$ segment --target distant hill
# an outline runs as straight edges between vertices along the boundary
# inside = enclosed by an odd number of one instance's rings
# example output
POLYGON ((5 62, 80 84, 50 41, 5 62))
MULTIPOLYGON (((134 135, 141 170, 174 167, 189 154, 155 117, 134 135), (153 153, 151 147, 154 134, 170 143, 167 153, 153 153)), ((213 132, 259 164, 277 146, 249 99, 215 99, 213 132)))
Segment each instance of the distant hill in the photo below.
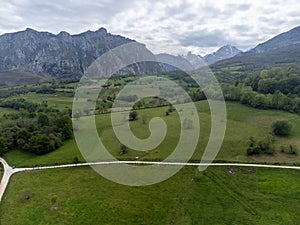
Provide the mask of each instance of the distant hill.
POLYGON ((256 47, 247 52, 241 53, 232 58, 219 61, 215 63, 210 66, 216 73, 224 74, 235 74, 247 71, 251 71, 260 70, 272 67, 287 67, 293 65, 300 65, 300 27, 297 27, 289 31, 281 34, 280 34, 269 40, 256 46, 256 47))
POLYGON ((294 65, 300 65, 300 44, 295 44, 266 52, 258 54, 246 54, 229 59, 220 61, 210 66, 213 72, 216 74, 220 81, 226 82, 234 79, 242 73, 244 72, 257 71, 264 69, 267 69, 273 67, 288 67, 294 65))
POLYGON ((235 56, 240 53, 241 53, 241 50, 233 46, 229 45, 226 45, 222 47, 215 52, 207 55, 203 57, 205 63, 209 65, 221 60, 234 57, 235 56))
POLYGON ((267 41, 258 45, 254 48, 249 51, 248 53, 254 54, 261 53, 284 47, 287 46, 296 44, 300 43, 300 26, 298 26, 287 32, 283 33, 282 33, 267 41))

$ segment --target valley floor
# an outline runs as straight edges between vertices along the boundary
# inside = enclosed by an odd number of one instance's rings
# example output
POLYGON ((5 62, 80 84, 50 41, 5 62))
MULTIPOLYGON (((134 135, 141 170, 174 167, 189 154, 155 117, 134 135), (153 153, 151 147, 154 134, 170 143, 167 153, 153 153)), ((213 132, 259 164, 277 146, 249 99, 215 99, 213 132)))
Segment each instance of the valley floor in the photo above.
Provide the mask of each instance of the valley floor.
POLYGON ((300 184, 300 172, 293 170, 229 167, 212 167, 201 173, 194 167, 185 167, 177 174, 164 182, 154 185, 142 187, 130 187, 117 184, 104 179, 88 167, 68 168, 22 172, 14 175, 1 205, 1 224, 114 224, 244 224, 296 224, 299 220, 300 200, 299 196, 300 184))
MULTIPOLYGON (((210 167, 205 171, 200 173, 196 166, 186 166, 177 174, 165 181, 154 185, 142 187, 130 187, 117 184, 105 179, 88 167, 60 168, 45 170, 36 170, 38 166, 66 164, 72 163, 74 157, 78 157, 80 162, 85 162, 74 140, 69 140, 60 149, 42 156, 37 156, 16 150, 9 152, 4 156, 10 165, 21 167, 35 167, 35 171, 24 171, 13 175, 0 205, 0 220, 1 224, 151 224, 274 224, 295 225, 300 219, 299 215, 300 205, 300 170, 230 166, 210 167)), ((220 161, 298 165, 300 161, 299 155, 292 155, 287 152, 280 152, 280 146, 292 144, 300 145, 300 116, 280 111, 255 109, 235 103, 227 103, 228 118, 226 135, 221 149, 216 159, 220 161), (246 156, 246 150, 249 145, 248 139, 252 136, 258 139, 270 133, 270 127, 273 122, 280 119, 285 119, 293 123, 293 127, 291 136, 284 138, 275 137, 275 155, 246 156)), ((141 156, 140 160, 149 161, 161 161, 169 155, 178 139, 178 116, 176 112, 164 117, 166 108, 155 108, 144 110, 138 110, 139 116, 146 115, 147 120, 156 116, 163 117, 168 126, 172 128, 162 146, 141 156)), ((120 144, 113 133, 109 115, 98 115, 96 119, 98 133, 111 154, 120 160, 132 160, 141 153, 131 150, 126 154, 120 155, 120 144)), ((206 101, 197 103, 202 133, 195 153, 192 158, 192 162, 199 162, 207 142, 210 129, 210 122, 209 109, 206 101)), ((139 138, 145 138, 149 133, 148 126, 138 120, 131 123, 132 130, 139 138)))

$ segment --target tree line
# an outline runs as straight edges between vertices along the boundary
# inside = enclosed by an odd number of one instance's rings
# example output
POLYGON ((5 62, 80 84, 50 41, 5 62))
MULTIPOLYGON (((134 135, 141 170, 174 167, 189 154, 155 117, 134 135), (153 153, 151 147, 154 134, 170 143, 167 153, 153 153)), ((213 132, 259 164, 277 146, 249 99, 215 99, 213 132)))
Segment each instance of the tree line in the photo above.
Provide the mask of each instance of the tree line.
MULTIPOLYGON (((300 113, 300 72, 296 67, 291 67, 286 69, 282 68, 274 68, 257 72, 246 73, 230 83, 222 83, 221 86, 223 93, 224 99, 228 101, 237 101, 255 108, 264 109, 276 109, 288 111, 294 113, 300 113)), ((220 99, 219 92, 214 90, 212 87, 206 87, 205 92, 199 88, 190 88, 188 93, 193 101, 198 101, 206 99, 205 93, 209 93, 209 96, 215 99, 220 99)))

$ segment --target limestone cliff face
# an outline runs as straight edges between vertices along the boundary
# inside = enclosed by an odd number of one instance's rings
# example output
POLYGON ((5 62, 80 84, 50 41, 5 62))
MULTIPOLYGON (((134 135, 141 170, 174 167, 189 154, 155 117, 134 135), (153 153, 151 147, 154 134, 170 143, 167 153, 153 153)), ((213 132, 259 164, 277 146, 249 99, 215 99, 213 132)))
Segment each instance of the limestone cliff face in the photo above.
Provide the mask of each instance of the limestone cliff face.
MULTIPOLYGON (((71 35, 66 32, 61 32, 57 35, 46 32, 39 32, 29 28, 24 31, 14 33, 6 34, 0 36, 0 72, 14 71, 23 72, 28 72, 45 75, 51 78, 68 78, 81 76, 89 65, 97 58, 109 50, 116 47, 134 41, 124 37, 110 34, 103 27, 96 31, 89 31, 76 35, 71 35)), ((136 73, 135 68, 128 70, 132 73, 136 73)))

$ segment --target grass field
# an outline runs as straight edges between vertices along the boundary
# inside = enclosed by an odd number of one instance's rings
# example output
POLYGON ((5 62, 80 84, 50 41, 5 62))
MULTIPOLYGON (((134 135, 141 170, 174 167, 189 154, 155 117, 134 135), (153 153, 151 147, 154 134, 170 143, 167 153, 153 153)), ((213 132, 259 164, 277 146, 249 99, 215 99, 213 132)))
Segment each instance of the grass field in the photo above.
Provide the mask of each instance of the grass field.
POLYGON ((0 107, 0 116, 3 116, 5 114, 12 114, 18 112, 18 111, 13 109, 0 107))
POLYGON ((71 140, 67 141, 66 141, 62 147, 55 151, 41 156, 17 150, 12 151, 5 154, 5 158, 9 163, 10 165, 14 165, 18 167, 31 167, 41 165, 46 165, 65 164, 72 163, 74 158, 74 157, 78 157, 78 159, 82 162, 84 162, 84 160, 81 155, 81 154, 78 149, 74 139, 71 140))
POLYGON ((56 94, 43 94, 29 93, 27 94, 19 96, 22 97, 29 101, 36 103, 40 103, 47 102, 48 106, 62 110, 67 108, 72 109, 73 97, 63 97, 56 94))
POLYGON ((195 167, 185 167, 173 177, 161 183, 144 187, 129 187, 113 183, 103 178, 88 167, 60 169, 41 171, 22 172, 13 176, 1 205, 1 224, 17 225, 22 224, 144 224, 236 224, 255 224, 265 225, 274 224, 295 225, 300 221, 300 175, 299 171, 267 169, 211 167, 201 174, 195 167), (30 193, 30 200, 24 200, 24 194, 26 190, 30 193), (52 196, 56 196, 57 201, 51 202, 52 196))
MULTIPOLYGON (((269 110, 261 110, 255 109, 236 103, 227 103, 227 111, 228 115, 226 135, 220 151, 216 159, 221 160, 247 162, 254 162, 287 163, 291 164, 296 163, 300 163, 300 156, 281 152, 280 146, 285 145, 293 144, 300 147, 300 116, 281 111, 269 110), (272 122, 280 119, 287 119, 293 124, 292 135, 286 138, 282 138, 276 137, 274 144, 276 151, 275 155, 271 156, 262 154, 263 155, 249 157, 245 154, 248 147, 248 139, 252 136, 259 139, 268 135, 271 131, 271 126, 272 122)), ((156 149, 146 152, 129 150, 128 154, 120 155, 120 144, 114 134, 111 124, 109 114, 100 115, 96 116, 96 123, 101 139, 111 154, 120 159, 134 159, 137 155, 142 160, 161 160, 167 157, 173 150, 177 143, 180 129, 177 112, 173 112, 169 116, 165 116, 166 107, 138 110, 140 119, 131 123, 131 128, 136 136, 143 139, 149 135, 148 123, 150 119, 156 116, 163 118, 168 126, 168 132, 166 138, 156 149), (142 117, 146 117, 146 124, 143 124, 142 117)), ((79 157, 80 161, 83 161, 80 153, 74 140, 70 140, 64 144, 61 148, 53 152, 43 156, 38 156, 18 151, 12 151, 6 154, 5 157, 11 165, 22 166, 48 165, 58 163, 71 163, 75 156, 79 157)), ((206 101, 197 102, 201 128, 199 143, 192 160, 200 160, 207 143, 210 130, 210 112, 206 101)))
MULTIPOLYGON (((281 224, 288 225, 297 224, 300 219, 300 172, 291 170, 226 167, 211 167, 201 174, 195 167, 186 167, 169 179, 161 183, 144 187, 133 187, 123 186, 109 181, 100 176, 88 167, 74 168, 24 172, 13 175, 0 206, 0 224, 128 224, 261 224, 281 224)), ((228 114, 226 135, 220 151, 216 159, 230 161, 282 163, 300 163, 300 156, 280 152, 280 146, 292 144, 300 147, 300 116, 281 111, 263 110, 254 109, 237 103, 227 103, 227 110, 228 114), (274 156, 263 155, 248 157, 246 153, 249 136, 259 139, 271 133, 271 123, 280 119, 288 119, 293 125, 292 134, 286 138, 275 138, 275 144, 276 152, 274 156)), ((142 160, 163 160, 172 152, 177 143, 180 128, 178 113, 174 112, 168 116, 164 115, 168 107, 161 107, 142 110, 138 110, 139 120, 129 123, 133 132, 138 138, 145 138, 149 136, 148 123, 152 117, 162 117, 168 126, 168 132, 164 141, 156 149, 146 152, 140 152, 131 150, 126 154, 120 155, 120 144, 116 137, 112 128, 109 114, 96 115, 96 123, 99 135, 109 152, 119 159, 134 159, 137 155, 142 160), (147 121, 144 125, 142 117, 147 121)), ((72 163, 75 156, 82 162, 84 161, 74 139, 66 142, 58 150, 42 156, 38 156, 16 150, 9 152, 4 156, 10 165, 23 167, 72 163)), ((207 143, 210 130, 210 111, 206 101, 196 103, 201 127, 201 131, 198 145, 192 159, 199 162, 207 143)), ((38 102, 47 101, 49 105, 63 109, 72 105, 71 99, 59 96, 33 94, 25 96, 28 100, 38 102)))

